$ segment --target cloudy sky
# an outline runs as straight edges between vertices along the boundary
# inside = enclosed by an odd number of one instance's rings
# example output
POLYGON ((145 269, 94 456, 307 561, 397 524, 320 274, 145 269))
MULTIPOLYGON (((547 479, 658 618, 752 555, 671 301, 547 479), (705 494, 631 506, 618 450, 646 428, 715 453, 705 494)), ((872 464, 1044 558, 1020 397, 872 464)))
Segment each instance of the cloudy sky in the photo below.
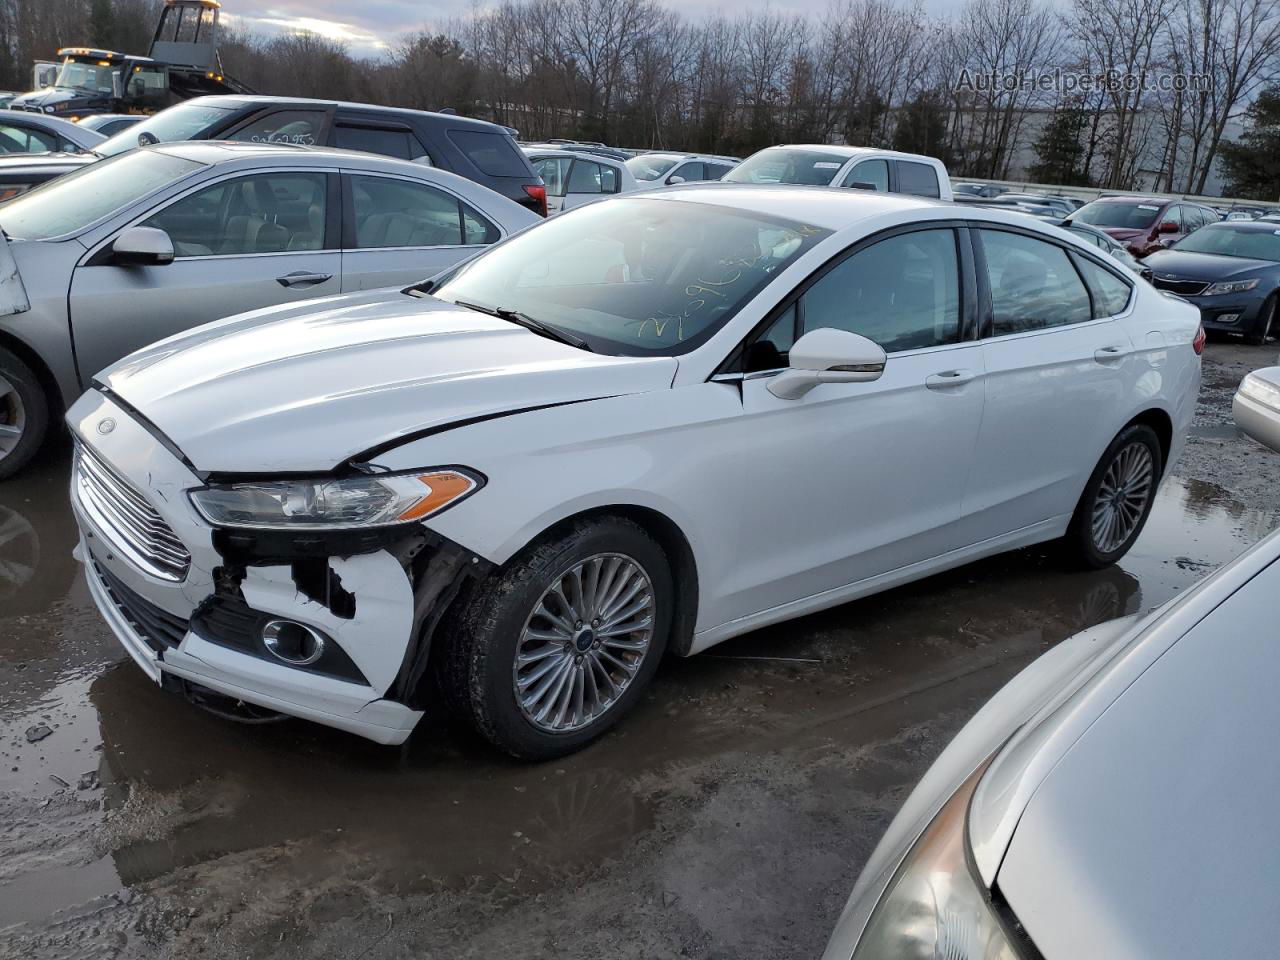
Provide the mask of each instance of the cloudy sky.
MULTIPOLYGON (((422 29, 425 24, 467 14, 473 7, 472 0, 433 0, 429 4, 416 0, 286 0, 267 0, 262 4, 248 0, 223 0, 223 15, 226 21, 263 33, 306 30, 346 42, 355 55, 376 56, 403 35, 422 29)), ((712 13, 719 9, 728 12, 741 12, 744 8, 736 4, 727 5, 721 0, 682 0, 679 7, 688 14, 712 13)), ((826 8, 828 0, 769 0, 773 10, 817 14, 826 8)), ((926 9, 939 13, 955 8, 962 0, 925 0, 926 9)))

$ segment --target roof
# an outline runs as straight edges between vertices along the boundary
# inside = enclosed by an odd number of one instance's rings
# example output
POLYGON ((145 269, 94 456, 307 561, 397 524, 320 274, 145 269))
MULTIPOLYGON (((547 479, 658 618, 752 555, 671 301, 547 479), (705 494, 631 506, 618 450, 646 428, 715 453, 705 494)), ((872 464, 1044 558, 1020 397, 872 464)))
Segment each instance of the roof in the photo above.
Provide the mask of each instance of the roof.
POLYGON ((942 210, 955 212, 955 205, 942 201, 890 193, 833 189, 829 187, 785 184, 742 184, 717 181, 702 181, 634 194, 638 198, 657 198, 711 204, 806 223, 830 230, 838 230, 875 215, 902 210, 942 210))
POLYGON ((361 151, 324 146, 303 146, 279 143, 262 143, 231 141, 192 140, 163 142, 144 148, 209 165, 226 163, 259 161, 265 158, 278 158, 289 165, 322 167, 339 165, 364 169, 404 173, 431 170, 444 174, 448 171, 409 161, 361 151))
POLYGON ((223 94, 195 98, 184 103, 201 102, 216 106, 232 106, 256 104, 265 105, 315 106, 357 111, 367 111, 413 118, 429 117, 436 121, 447 122, 450 126, 462 128, 468 127, 509 134, 509 128, 489 121, 449 113, 385 106, 377 104, 298 97, 287 97, 244 94, 223 94))
POLYGON ((602 154, 555 147, 522 146, 521 151, 528 157, 562 157, 582 159, 597 162, 601 161, 610 162, 619 166, 624 165, 625 161, 602 154))
POLYGON ((798 150, 818 152, 824 152, 849 159, 867 155, 886 156, 931 163, 941 163, 936 157, 873 147, 825 144, 780 144, 768 149, 798 150))
POLYGON ((734 163, 740 162, 739 158, 723 155, 684 152, 678 151, 648 151, 636 155, 633 159, 659 157, 677 159, 697 159, 719 161, 734 163))

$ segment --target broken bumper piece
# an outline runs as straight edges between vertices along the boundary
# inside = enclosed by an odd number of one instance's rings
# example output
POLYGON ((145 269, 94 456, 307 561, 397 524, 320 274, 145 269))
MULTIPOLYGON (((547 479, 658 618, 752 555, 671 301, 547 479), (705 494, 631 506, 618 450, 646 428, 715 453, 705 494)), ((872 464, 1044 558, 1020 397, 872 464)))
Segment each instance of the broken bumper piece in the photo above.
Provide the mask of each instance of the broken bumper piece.
POLYGON ((245 565, 221 555, 216 532, 194 510, 184 492, 202 482, 181 459, 108 398, 92 392, 74 406, 70 420, 80 445, 91 443, 97 474, 80 470, 81 446, 72 478, 71 500, 82 534, 75 556, 83 563, 91 595, 110 628, 132 658, 158 684, 175 677, 245 703, 341 729, 386 745, 404 742, 423 713, 392 696, 401 689, 415 626, 414 590, 405 564, 385 548, 356 556, 265 559, 245 565), (318 655, 281 660, 264 644, 264 627, 273 620, 303 626, 322 648, 318 655), (156 528, 191 555, 181 576, 162 576, 139 560, 156 528), (106 436, 94 428, 109 417, 114 427, 106 436))

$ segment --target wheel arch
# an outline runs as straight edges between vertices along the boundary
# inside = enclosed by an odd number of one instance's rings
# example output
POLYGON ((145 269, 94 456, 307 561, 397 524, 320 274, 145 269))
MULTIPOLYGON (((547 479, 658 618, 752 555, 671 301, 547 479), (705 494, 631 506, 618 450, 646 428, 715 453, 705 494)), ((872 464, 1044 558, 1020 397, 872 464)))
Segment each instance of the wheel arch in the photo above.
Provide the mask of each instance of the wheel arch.
POLYGON ((34 373, 46 398, 50 415, 51 433, 54 420, 61 422, 65 409, 65 403, 56 378, 52 371, 39 354, 24 341, 6 330, 0 329, 0 348, 8 350, 24 362, 34 373))
POLYGON ((1150 407, 1130 419, 1116 434, 1131 426, 1143 424, 1152 428, 1160 441, 1162 461, 1162 474, 1169 469, 1169 460, 1173 442, 1173 420, 1169 413, 1160 407, 1150 407))
POLYGON ((604 517, 621 517, 638 525, 657 541, 670 562, 672 578, 675 585, 676 603, 668 649, 681 656, 687 656, 691 648, 699 604, 699 577, 696 558, 688 538, 679 525, 666 514, 652 507, 631 503, 613 503, 591 507, 561 518, 530 539, 518 553, 539 542, 556 537, 566 529, 581 522, 604 517))

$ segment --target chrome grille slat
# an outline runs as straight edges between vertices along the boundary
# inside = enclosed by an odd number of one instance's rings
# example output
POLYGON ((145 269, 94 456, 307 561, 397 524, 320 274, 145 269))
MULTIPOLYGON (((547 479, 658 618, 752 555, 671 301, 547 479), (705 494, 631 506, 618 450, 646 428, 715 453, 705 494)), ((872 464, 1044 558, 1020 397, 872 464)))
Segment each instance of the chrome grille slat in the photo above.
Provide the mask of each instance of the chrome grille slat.
POLYGON ((75 469, 77 494, 82 504, 106 529, 102 532, 115 541, 120 551, 146 572, 166 580, 182 580, 188 572, 191 558, 184 544, 155 509, 132 484, 83 444, 77 442, 75 469))

